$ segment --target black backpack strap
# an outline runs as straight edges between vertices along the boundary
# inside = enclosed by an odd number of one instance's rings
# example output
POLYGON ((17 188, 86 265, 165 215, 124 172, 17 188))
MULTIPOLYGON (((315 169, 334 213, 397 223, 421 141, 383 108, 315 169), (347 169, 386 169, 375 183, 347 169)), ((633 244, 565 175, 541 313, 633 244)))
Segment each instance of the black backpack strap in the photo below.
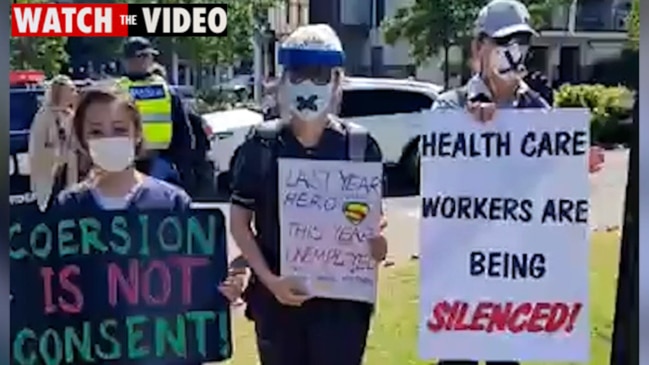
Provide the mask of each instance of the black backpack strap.
POLYGON ((368 139, 369 139, 369 133, 366 128, 357 124, 351 122, 347 122, 346 125, 348 136, 347 138, 348 142, 348 156, 350 160, 354 161, 361 162, 365 161, 368 139))
POLYGON ((258 139, 262 146, 259 157, 260 161, 260 175, 266 178, 273 167, 279 154, 279 141, 278 137, 286 125, 286 124, 278 120, 276 121, 264 122, 254 127, 251 133, 251 137, 258 139))

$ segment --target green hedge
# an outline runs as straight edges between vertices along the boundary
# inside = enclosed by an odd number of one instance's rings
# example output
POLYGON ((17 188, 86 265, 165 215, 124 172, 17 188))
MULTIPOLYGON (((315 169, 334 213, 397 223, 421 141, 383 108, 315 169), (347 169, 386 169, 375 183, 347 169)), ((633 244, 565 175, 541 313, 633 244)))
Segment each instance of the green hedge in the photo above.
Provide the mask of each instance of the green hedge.
POLYGON ((591 137, 593 142, 603 144, 625 144, 629 142, 631 129, 628 124, 622 123, 630 118, 632 110, 633 91, 623 86, 609 87, 598 84, 593 85, 585 84, 583 85, 564 85, 554 93, 555 107, 585 107, 590 109, 592 114, 591 123, 591 137))

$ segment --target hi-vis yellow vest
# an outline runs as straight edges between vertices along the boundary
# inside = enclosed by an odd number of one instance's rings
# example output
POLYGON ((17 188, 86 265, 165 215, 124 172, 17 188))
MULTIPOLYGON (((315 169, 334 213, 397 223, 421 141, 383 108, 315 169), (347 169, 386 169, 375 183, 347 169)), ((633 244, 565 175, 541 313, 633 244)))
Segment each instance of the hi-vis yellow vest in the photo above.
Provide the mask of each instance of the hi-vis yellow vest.
POLYGON ((143 81, 132 81, 125 77, 119 79, 119 83, 123 88, 128 90, 134 99, 142 117, 143 127, 143 136, 146 148, 150 150, 163 150, 168 148, 171 142, 172 134, 172 107, 171 94, 167 83, 162 78, 143 81))

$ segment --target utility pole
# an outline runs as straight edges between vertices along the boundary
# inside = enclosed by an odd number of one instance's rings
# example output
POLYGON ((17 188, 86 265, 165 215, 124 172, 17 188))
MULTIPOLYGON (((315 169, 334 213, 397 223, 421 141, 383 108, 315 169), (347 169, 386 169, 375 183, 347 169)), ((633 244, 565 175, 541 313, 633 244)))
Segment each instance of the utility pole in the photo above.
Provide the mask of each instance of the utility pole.
POLYGON ((445 35, 443 44, 444 50, 444 85, 445 89, 448 89, 450 85, 450 64, 449 55, 451 44, 449 39, 450 35, 449 23, 448 16, 446 16, 443 21, 444 23, 444 33, 445 35))
POLYGON ((260 105, 262 101, 262 90, 264 70, 264 56, 263 54, 266 40, 265 40, 267 28, 268 28, 267 19, 268 14, 263 14, 262 9, 258 4, 257 7, 253 12, 254 20, 254 28, 252 40, 253 48, 253 91, 254 101, 256 105, 260 105))
POLYGON ((628 166, 627 183, 625 199, 624 221, 621 242, 617 290, 611 355, 610 360, 611 365, 639 364, 638 345, 639 337, 638 333, 639 329, 638 323, 639 281, 639 221, 639 173, 638 163, 639 109, 638 102, 639 98, 636 94, 633 110, 632 125, 632 144, 630 149, 628 166))

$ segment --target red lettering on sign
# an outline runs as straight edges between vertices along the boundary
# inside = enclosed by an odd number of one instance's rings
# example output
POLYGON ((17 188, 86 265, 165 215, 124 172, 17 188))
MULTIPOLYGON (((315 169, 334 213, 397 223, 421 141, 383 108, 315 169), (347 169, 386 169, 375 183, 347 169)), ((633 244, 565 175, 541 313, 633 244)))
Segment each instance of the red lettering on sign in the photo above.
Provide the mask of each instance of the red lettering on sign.
POLYGON ((180 272, 180 288, 183 305, 192 304, 192 285, 193 269, 210 265, 210 260, 205 257, 191 257, 171 256, 163 260, 153 260, 147 264, 142 264, 136 259, 130 259, 128 263, 128 275, 123 270, 117 263, 109 263, 107 268, 108 278, 108 299, 111 306, 116 306, 118 302, 118 294, 122 295, 128 304, 138 305, 141 297, 146 304, 154 306, 166 305, 172 294, 172 267, 177 267, 180 272), (152 288, 161 288, 156 291, 152 288))
POLYGON ((84 301, 83 295, 79 287, 71 281, 71 277, 79 276, 80 272, 80 268, 76 265, 67 265, 60 270, 57 277, 60 288, 63 292, 69 294, 65 296, 60 295, 56 298, 58 306, 54 303, 53 284, 52 282, 55 276, 54 270, 50 267, 45 267, 41 268, 41 275, 43 279, 44 291, 44 300, 45 304, 44 313, 49 314, 57 312, 57 307, 66 313, 80 313, 83 307, 84 301), (72 296, 72 301, 68 301, 68 297, 72 296))
POLYGON ((519 333, 523 332, 534 333, 540 332, 551 333, 561 331, 572 332, 584 304, 578 302, 574 303, 554 302, 525 302, 521 303, 507 302, 502 303, 483 301, 474 305, 463 301, 443 301, 435 304, 430 317, 426 324, 428 329, 432 332, 449 331, 474 331, 519 333))

